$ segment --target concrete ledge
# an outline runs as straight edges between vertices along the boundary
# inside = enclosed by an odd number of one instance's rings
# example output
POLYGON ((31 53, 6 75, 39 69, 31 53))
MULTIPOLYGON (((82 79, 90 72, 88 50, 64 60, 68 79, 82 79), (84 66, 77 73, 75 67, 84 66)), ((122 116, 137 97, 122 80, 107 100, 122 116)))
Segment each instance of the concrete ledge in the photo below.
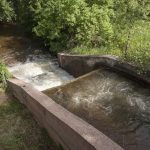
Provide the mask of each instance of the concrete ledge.
POLYGON ((120 61, 118 57, 107 55, 74 55, 63 53, 59 53, 58 56, 59 66, 68 72, 75 77, 78 77, 85 74, 97 69, 98 69, 103 66, 106 66, 113 69, 113 70, 121 72, 135 80, 137 80, 142 83, 150 85, 150 71, 147 71, 144 75, 140 75, 138 72, 138 70, 137 66, 135 66, 129 63, 123 62, 120 61))
POLYGON ((8 85, 13 95, 22 103, 27 106, 38 122, 47 130, 49 134, 56 142, 60 144, 67 150, 123 150, 122 148, 102 133, 89 124, 78 117, 71 113, 44 94, 31 87, 31 85, 25 83, 17 79, 12 79, 8 81, 8 85))

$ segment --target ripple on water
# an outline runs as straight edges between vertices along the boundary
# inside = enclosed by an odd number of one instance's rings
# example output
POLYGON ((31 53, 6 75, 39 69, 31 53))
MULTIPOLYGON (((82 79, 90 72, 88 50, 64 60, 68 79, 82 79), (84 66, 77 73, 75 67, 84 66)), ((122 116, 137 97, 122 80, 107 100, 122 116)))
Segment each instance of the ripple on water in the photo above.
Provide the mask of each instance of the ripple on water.
POLYGON ((23 63, 12 64, 9 68, 8 66, 9 71, 17 78, 22 80, 33 85, 36 88, 41 91, 46 90, 46 89, 61 85, 73 79, 73 76, 70 75, 59 67, 57 60, 49 55, 30 55, 26 58, 28 59, 23 63))
POLYGON ((58 103, 62 105, 70 111, 74 113, 88 122, 94 126, 123 147, 127 150, 149 150, 150 144, 150 93, 149 89, 144 88, 129 80, 113 72, 103 69, 101 69, 95 73, 91 74, 72 83, 70 83, 65 86, 45 91, 46 94, 51 97, 58 103))

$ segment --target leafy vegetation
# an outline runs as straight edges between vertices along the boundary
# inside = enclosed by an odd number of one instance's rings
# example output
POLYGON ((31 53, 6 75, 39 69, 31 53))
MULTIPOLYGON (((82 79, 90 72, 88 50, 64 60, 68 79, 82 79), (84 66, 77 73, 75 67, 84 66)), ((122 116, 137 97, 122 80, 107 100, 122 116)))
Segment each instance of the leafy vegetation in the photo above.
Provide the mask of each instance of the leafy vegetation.
POLYGON ((150 38, 150 1, 148 0, 14 0, 0 0, 0 10, 3 10, 3 13, 0 13, 0 18, 6 18, 2 20, 12 20, 16 15, 16 21, 24 25, 26 30, 34 32, 36 36, 41 38, 45 41, 45 45, 49 47, 51 52, 56 53, 65 50, 82 53, 91 54, 96 53, 103 54, 114 54, 124 59, 132 62, 137 63, 141 66, 147 66, 149 62, 150 50, 149 40, 150 38))
MULTIPOLYGON (((80 54, 92 54, 99 55, 97 54, 104 55, 108 54, 118 56, 124 60, 134 63, 137 65, 138 65, 144 69, 148 68, 149 67, 150 59, 150 23, 149 21, 139 20, 134 26, 131 31, 130 39, 128 43, 128 51, 126 57, 124 54, 123 50, 118 46, 116 46, 116 44, 109 46, 110 45, 106 46, 96 47, 95 48, 91 47, 77 47, 73 49, 72 49, 71 53, 80 54)), ((124 40, 128 31, 124 31, 126 34, 123 34, 122 37, 124 40)))
POLYGON ((1 60, 0 63, 0 88, 5 88, 6 86, 6 81, 10 76, 11 78, 11 75, 8 71, 5 65, 1 60))
POLYGON ((134 23, 134 26, 131 31, 131 37, 129 41, 128 42, 127 60, 135 63, 140 65, 142 67, 149 67, 150 63, 150 21, 146 21, 142 20, 143 21, 137 21, 135 25, 134 23))
POLYGON ((0 0, 0 22, 8 22, 12 21, 15 17, 15 14, 12 3, 11 1, 4 0, 0 0))
POLYGON ((35 18, 38 24, 33 29, 33 30, 36 34, 36 35, 44 38, 46 42, 46 44, 50 46, 52 50, 56 50, 56 51, 63 48, 67 48, 68 49, 73 47, 77 45, 88 45, 99 43, 104 43, 107 41, 104 39, 110 39, 113 33, 111 24, 108 16, 108 12, 106 8, 101 8, 97 5, 88 6, 88 4, 83 0, 74 0, 70 1, 66 0, 50 0, 52 1, 48 1, 38 10, 37 17, 35 18), (98 36, 101 35, 100 37, 98 36))

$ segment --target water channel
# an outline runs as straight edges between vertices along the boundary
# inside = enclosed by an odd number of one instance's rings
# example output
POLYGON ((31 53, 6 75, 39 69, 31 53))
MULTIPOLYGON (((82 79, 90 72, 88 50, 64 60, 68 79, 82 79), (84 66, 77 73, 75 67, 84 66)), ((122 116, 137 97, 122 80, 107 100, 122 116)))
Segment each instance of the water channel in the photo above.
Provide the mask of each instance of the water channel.
POLYGON ((55 88, 44 91, 44 93, 51 97, 55 101, 63 106, 67 109, 91 124, 106 135, 112 139, 120 145, 126 150, 150 150, 150 90, 146 88, 142 87, 138 84, 108 69, 101 69, 65 85, 55 88))
POLYGON ((39 42, 40 41, 27 39, 23 32, 21 28, 17 28, 17 30, 16 31, 16 26, 11 26, 7 25, 9 26, 4 26, 2 30, 0 30, 0 55, 2 58, 6 63, 8 67, 7 67, 10 72, 15 77, 25 82, 29 83, 37 89, 41 91, 49 88, 64 84, 64 83, 68 82, 73 79, 73 76, 69 75, 66 71, 62 70, 59 66, 56 57, 52 57, 47 50, 45 50, 39 42), (18 31, 21 30, 20 32, 18 31))
POLYGON ((74 78, 66 72, 60 68, 59 69, 58 63, 56 58, 51 56, 43 47, 39 42, 30 39, 25 36, 21 29, 21 33, 18 28, 16 33, 16 27, 10 26, 9 25, 1 28, 0 33, 0 57, 4 60, 7 65, 10 72, 17 78, 29 83, 36 88, 41 91, 45 90, 44 93, 45 93, 67 109, 77 115, 91 124, 116 142, 120 145, 127 150, 150 150, 150 90, 128 79, 123 76, 105 68, 101 69, 83 77, 72 82, 71 82, 74 78))

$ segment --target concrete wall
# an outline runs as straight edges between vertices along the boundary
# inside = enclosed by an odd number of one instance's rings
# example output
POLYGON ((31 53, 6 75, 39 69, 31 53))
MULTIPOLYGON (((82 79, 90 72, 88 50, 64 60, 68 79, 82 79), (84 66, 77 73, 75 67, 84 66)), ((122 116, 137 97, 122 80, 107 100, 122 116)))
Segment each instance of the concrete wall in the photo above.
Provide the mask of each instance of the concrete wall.
POLYGON ((124 150, 114 142, 92 126, 78 117, 68 111, 61 106, 54 102, 54 101, 44 94, 31 87, 31 85, 25 83, 17 79, 12 79, 8 81, 8 83, 9 89, 15 97, 29 109, 35 118, 40 124, 42 126, 47 130, 49 134, 56 142, 60 144, 67 150, 124 150))
POLYGON ((113 69, 113 70, 118 71, 131 78, 138 81, 139 82, 150 85, 150 71, 147 71, 144 75, 140 75, 138 72, 138 68, 135 66, 128 63, 119 61, 118 57, 111 56, 107 55, 99 55, 101 56, 95 55, 97 56, 91 55, 74 55, 62 53, 59 53, 58 56, 59 66, 68 72, 75 77, 78 77, 82 75, 92 71, 98 69, 103 66, 106 66, 113 69))

